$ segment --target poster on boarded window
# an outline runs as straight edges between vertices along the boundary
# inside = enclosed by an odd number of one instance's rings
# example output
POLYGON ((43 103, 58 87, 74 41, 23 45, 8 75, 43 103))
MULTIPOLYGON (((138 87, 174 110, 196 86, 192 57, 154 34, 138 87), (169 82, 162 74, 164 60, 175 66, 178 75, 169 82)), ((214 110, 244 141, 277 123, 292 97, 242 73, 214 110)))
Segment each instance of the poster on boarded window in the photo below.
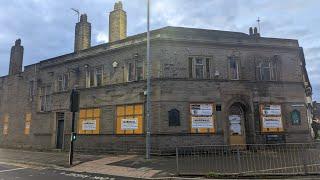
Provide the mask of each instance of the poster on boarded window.
POLYGON ((192 116, 212 116, 213 112, 213 108, 212 104, 191 104, 191 112, 192 116))
POLYGON ((212 116, 210 117, 192 117, 192 128, 212 128, 214 127, 213 122, 213 118, 212 116))
POLYGON ((231 134, 236 134, 241 135, 241 116, 239 115, 229 115, 229 125, 231 134))
POLYGON ((264 105, 262 109, 263 116, 280 116, 281 114, 281 106, 279 105, 264 105))
POLYGON ((282 121, 281 117, 263 117, 263 128, 277 128, 281 129, 283 128, 282 121))
POLYGON ((138 119, 136 118, 132 118, 128 119, 122 119, 121 124, 121 130, 134 130, 138 129, 138 119))
POLYGON ((30 129, 30 125, 31 123, 30 122, 26 122, 25 125, 25 129, 30 129))
POLYGON ((3 130, 3 134, 6 134, 4 135, 8 134, 8 125, 6 124, 4 124, 3 130))
POLYGON ((96 120, 88 119, 87 120, 83 120, 82 126, 82 130, 96 130, 96 120))

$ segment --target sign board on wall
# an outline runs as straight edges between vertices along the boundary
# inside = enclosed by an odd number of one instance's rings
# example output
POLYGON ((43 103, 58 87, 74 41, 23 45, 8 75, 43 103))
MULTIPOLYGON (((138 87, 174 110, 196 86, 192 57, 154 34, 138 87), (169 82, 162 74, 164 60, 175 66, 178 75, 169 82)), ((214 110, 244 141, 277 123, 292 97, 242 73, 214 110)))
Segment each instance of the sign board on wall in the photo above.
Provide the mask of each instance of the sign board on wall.
POLYGON ((240 123, 241 118, 240 115, 231 115, 230 114, 229 119, 230 124, 233 124, 240 123))
POLYGON ((212 104, 191 104, 191 112, 192 116, 212 116, 213 112, 213 108, 212 104))
POLYGON ((236 134, 241 135, 241 116, 239 115, 229 115, 230 131, 231 134, 236 134))
POLYGON ((121 130, 137 130, 138 128, 138 119, 136 118, 133 118, 129 119, 122 119, 121 122, 121 130))
POLYGON ((4 124, 4 128, 3 131, 4 129, 4 134, 6 134, 8 130, 8 125, 6 124, 4 124))
POLYGON ((25 124, 25 128, 28 129, 30 128, 30 124, 32 124, 30 122, 26 122, 25 124))
POLYGON ((86 119, 88 120, 83 120, 82 126, 82 130, 96 130, 96 120, 86 119))
POLYGON ((214 127, 213 122, 213 118, 212 116, 210 117, 192 117, 192 128, 212 128, 214 127))
POLYGON ((262 132, 280 132, 284 131, 283 127, 282 118, 281 105, 273 104, 261 104, 260 106, 261 120, 262 132))
POLYGON ((266 128, 283 128, 281 117, 263 117, 263 127, 266 128))
POLYGON ((281 106, 279 105, 265 105, 262 110, 263 116, 280 116, 281 114, 281 106))

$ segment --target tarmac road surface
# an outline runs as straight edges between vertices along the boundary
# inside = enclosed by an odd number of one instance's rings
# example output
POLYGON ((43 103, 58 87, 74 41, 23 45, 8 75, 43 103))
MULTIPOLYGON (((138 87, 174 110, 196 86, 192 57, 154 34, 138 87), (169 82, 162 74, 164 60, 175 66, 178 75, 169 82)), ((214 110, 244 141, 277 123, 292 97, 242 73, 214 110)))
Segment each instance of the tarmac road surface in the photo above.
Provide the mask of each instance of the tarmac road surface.
POLYGON ((121 180, 132 179, 134 178, 119 177, 106 175, 102 175, 83 173, 79 173, 69 172, 61 170, 50 169, 44 168, 37 168, 25 166, 21 166, 3 163, 0 163, 0 180, 77 180, 81 179, 88 180, 121 180))

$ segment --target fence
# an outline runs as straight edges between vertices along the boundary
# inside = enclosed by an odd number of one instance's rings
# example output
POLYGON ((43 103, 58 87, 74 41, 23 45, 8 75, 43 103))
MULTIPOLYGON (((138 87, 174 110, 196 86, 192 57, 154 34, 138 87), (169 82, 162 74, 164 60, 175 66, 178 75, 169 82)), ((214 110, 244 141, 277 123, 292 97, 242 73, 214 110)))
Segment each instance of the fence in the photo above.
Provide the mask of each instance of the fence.
POLYGON ((217 175, 245 175, 243 176, 252 175, 292 175, 315 174, 320 173, 320 143, 312 143, 308 144, 276 144, 268 145, 264 144, 246 145, 218 145, 206 146, 180 147, 176 148, 177 173, 181 175, 206 175, 210 174, 217 175))

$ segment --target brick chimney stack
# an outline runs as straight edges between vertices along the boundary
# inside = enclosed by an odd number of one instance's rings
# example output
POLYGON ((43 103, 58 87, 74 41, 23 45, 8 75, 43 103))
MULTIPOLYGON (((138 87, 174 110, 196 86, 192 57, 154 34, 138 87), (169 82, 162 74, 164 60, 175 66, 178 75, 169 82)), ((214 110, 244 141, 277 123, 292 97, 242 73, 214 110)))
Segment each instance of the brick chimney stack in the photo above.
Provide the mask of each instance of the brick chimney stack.
POLYGON ((115 2, 114 9, 109 15, 109 42, 112 42, 127 38, 127 17, 126 13, 123 9, 123 6, 121 1, 120 1, 116 3, 115 2))
POLYGON ((91 22, 90 24, 87 20, 87 15, 85 14, 81 14, 80 18, 80 22, 77 23, 75 29, 75 39, 74 50, 75 52, 83 50, 91 47, 91 22))
POLYGON ((17 39, 14 46, 12 46, 11 51, 10 60, 9 71, 9 75, 14 75, 22 72, 23 58, 24 47, 22 46, 21 45, 21 39, 17 39))

